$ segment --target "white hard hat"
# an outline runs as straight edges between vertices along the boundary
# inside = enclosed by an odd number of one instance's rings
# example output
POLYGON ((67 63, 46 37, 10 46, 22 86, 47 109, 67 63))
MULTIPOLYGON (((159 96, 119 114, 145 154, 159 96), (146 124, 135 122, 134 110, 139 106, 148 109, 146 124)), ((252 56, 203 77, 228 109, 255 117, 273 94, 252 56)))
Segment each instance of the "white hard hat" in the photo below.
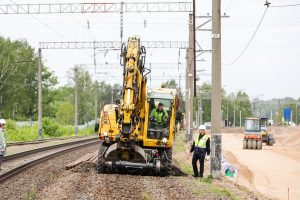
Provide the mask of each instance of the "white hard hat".
POLYGON ((204 125, 200 125, 198 129, 201 130, 206 130, 206 126, 204 125))
POLYGON ((0 119, 0 124, 6 124, 6 123, 5 119, 0 119))

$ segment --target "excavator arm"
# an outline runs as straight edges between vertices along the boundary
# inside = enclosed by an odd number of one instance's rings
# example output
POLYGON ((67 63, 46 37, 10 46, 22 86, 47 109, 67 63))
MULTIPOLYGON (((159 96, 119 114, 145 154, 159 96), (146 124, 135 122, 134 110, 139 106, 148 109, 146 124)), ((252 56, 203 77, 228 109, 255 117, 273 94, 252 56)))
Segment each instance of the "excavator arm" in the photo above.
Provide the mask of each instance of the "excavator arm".
POLYGON ((146 79, 143 75, 144 71, 145 53, 145 48, 140 46, 140 39, 137 37, 129 37, 127 48, 122 48, 121 54, 123 57, 124 70, 123 92, 123 98, 120 102, 118 109, 120 130, 121 135, 120 139, 123 141, 132 140, 137 137, 133 134, 139 125, 140 116, 143 105, 143 86, 145 86, 146 79))

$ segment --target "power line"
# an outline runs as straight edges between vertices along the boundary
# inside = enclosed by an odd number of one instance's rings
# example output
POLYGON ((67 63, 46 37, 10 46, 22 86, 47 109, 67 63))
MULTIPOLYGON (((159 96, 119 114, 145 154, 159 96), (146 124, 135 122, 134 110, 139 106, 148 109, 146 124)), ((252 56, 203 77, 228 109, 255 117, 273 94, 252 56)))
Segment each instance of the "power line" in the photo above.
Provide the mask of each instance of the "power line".
POLYGON ((231 65, 238 61, 246 51, 250 45, 256 34, 266 14, 267 10, 269 6, 267 6, 260 20, 258 25, 255 30, 252 36, 243 50, 238 57, 231 62, 227 63, 223 63, 221 64, 227 65, 231 65))
MULTIPOLYGON (((76 17, 75 17, 70 14, 70 15, 74 21, 75 21, 79 24, 82 24, 82 26, 84 29, 88 31, 93 39, 94 40, 96 40, 96 38, 92 32, 91 33, 90 27, 90 23, 89 19, 85 16, 84 15, 82 12, 82 16, 86 19, 87 23, 87 27, 79 21, 78 21, 76 17)), ((71 3, 73 2, 68 2, 71 3)))
MULTIPOLYGON (((28 14, 40 23, 53 32, 57 35, 64 39, 68 41, 66 37, 65 36, 61 34, 57 31, 41 20, 37 17, 32 14, 33 13, 28 13, 28 14)), ((11 2, 15 5, 19 7, 18 8, 22 9, 25 13, 26 11, 26 9, 13 1, 14 0, 8 0, 11 2)), ((82 52, 89 56, 90 56, 90 54, 83 50, 82 51, 82 52)))
MULTIPOLYGON (((33 15, 34 14, 29 13, 31 17, 32 17, 36 20, 43 25, 56 34, 64 39, 66 39, 64 35, 61 34, 54 29, 52 28, 47 24, 42 21, 38 18, 33 15)), ((17 6, 19 5, 12 0, 8 0, 11 2, 17 6)), ((25 11, 27 11, 22 8, 23 7, 18 7, 24 10, 25 11)))
POLYGON ((276 8, 277 6, 277 8, 282 7, 293 7, 300 6, 300 3, 297 4, 291 4, 283 5, 279 5, 275 6, 277 5, 273 6, 269 6, 272 7, 276 8))

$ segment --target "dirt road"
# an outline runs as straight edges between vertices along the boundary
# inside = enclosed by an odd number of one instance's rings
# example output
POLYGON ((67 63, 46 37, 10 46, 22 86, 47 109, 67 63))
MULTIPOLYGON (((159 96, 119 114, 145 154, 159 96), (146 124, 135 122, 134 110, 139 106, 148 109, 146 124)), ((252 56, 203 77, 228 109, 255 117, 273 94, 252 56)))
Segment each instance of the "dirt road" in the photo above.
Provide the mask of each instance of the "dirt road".
MULTIPOLYGON (((226 158, 232 163, 236 163, 240 171, 240 177, 237 183, 248 187, 272 198, 283 199, 288 199, 288 187, 289 189, 290 200, 295 200, 300 199, 300 152, 298 151, 296 146, 289 146, 280 142, 280 140, 272 147, 263 145, 263 150, 243 150, 242 145, 243 135, 235 133, 225 133, 222 138, 224 154, 226 158)), ((283 135, 280 133, 274 134, 279 138, 283 135)), ((286 130, 284 134, 288 134, 286 130)), ((295 132, 294 134, 299 134, 295 132)), ((290 137, 295 137, 294 135, 290 137)))

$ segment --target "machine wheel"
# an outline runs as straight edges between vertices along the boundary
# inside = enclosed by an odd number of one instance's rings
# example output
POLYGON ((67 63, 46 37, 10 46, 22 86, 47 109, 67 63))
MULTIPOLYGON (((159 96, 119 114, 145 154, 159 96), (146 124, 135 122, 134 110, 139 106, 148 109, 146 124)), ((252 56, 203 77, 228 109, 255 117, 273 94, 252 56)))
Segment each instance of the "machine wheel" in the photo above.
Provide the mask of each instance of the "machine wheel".
POLYGON ((252 149, 252 140, 247 140, 247 149, 252 149))
POLYGON ((107 148, 108 147, 104 146, 101 144, 98 152, 98 156, 97 167, 97 172, 100 173, 104 173, 106 172, 106 168, 103 164, 104 162, 104 158, 103 156, 107 148))
POLYGON ((167 176, 171 174, 172 157, 172 150, 171 148, 169 149, 165 149, 163 152, 161 158, 162 156, 162 164, 163 168, 161 174, 163 176, 167 176))
POLYGON ((258 149, 257 141, 255 140, 253 140, 252 143, 252 148, 254 149, 258 149))
POLYGON ((272 134, 269 134, 267 138, 267 145, 269 146, 273 146, 274 142, 274 138, 272 134))
POLYGON ((243 140, 243 149, 247 149, 247 140, 243 140))
POLYGON ((268 145, 271 146, 273 146, 273 142, 274 142, 272 139, 268 141, 268 145))
POLYGON ((262 149, 262 141, 257 141, 257 149, 260 150, 262 149))

